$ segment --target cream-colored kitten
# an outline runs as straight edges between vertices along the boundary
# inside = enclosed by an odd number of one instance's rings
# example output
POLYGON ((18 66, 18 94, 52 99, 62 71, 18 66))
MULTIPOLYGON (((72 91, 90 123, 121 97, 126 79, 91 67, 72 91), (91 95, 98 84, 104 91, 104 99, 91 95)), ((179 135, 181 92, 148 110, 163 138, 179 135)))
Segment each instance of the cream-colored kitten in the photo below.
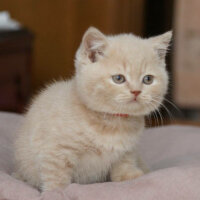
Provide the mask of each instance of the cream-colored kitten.
POLYGON ((111 181, 121 181, 135 178, 144 174, 144 170, 136 153, 136 145, 139 135, 143 132, 144 126, 144 116, 158 108, 167 90, 168 78, 165 67, 165 56, 171 37, 172 33, 168 32, 162 35, 148 39, 142 39, 131 34, 122 34, 114 36, 106 36, 98 30, 94 28, 89 28, 83 37, 81 45, 77 52, 75 61, 76 71, 75 75, 71 80, 56 82, 44 89, 34 100, 25 116, 25 120, 16 143, 16 176, 39 188, 44 191, 66 186, 71 183, 90 183, 104 181, 109 173, 111 181))

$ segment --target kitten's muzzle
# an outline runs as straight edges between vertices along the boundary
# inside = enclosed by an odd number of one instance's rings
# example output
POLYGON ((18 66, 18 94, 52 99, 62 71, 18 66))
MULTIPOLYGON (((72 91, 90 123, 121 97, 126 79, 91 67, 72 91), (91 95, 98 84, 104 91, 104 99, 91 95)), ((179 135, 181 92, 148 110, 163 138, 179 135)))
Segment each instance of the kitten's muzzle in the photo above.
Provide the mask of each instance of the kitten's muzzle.
POLYGON ((134 100, 136 100, 137 96, 142 92, 138 90, 136 91, 131 91, 132 94, 134 94, 134 100))

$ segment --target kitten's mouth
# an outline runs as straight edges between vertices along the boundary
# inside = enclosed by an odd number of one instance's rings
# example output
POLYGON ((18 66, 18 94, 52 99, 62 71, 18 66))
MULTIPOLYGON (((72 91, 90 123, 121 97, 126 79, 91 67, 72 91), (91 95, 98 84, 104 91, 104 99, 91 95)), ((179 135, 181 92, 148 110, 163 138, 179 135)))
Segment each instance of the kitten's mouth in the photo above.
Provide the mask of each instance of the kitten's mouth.
POLYGON ((130 102, 127 103, 139 103, 139 102, 138 98, 134 98, 128 101, 130 102))

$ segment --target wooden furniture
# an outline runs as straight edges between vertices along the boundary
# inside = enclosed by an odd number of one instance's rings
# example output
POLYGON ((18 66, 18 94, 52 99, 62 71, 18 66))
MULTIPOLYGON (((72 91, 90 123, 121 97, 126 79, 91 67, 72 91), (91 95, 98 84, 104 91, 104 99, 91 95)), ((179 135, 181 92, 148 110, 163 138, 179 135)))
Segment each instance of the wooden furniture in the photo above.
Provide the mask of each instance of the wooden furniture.
POLYGON ((0 110, 7 111, 22 112, 26 103, 29 98, 30 94, 30 74, 31 60, 32 44, 33 36, 29 31, 25 29, 13 31, 0 31, 0 110))
POLYGON ((200 0, 189 0, 191 1, 183 0, 176 0, 175 17, 175 44, 174 67, 174 89, 173 94, 176 104, 182 108, 188 109, 195 108, 200 108, 200 47, 200 28, 199 24, 200 14, 200 0))
POLYGON ((46 0, 42 1, 26 0, 15 1, 1 0, 0 6, 1 10, 8 10, 13 18, 33 30, 36 36, 34 43, 34 65, 32 69, 33 75, 33 89, 37 90, 45 84, 53 79, 58 79, 61 77, 68 78, 72 76, 74 72, 74 55, 80 43, 83 34, 89 26, 94 26, 98 28, 102 31, 108 34, 113 34, 125 32, 133 32, 139 35, 143 35, 143 25, 144 27, 143 18, 144 14, 145 0, 68 0, 52 1, 46 0))

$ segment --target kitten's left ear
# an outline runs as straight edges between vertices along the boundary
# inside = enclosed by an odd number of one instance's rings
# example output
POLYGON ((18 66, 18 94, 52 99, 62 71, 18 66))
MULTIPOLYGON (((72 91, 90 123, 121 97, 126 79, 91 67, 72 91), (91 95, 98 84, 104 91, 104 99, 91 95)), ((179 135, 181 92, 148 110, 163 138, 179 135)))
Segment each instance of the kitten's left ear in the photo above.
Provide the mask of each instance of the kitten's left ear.
POLYGON ((152 43, 154 48, 157 52, 160 59, 164 59, 166 55, 169 45, 170 47, 170 42, 172 38, 172 31, 169 31, 161 35, 153 37, 149 39, 152 43))
POLYGON ((107 40, 106 36, 97 29, 93 27, 90 27, 85 33, 83 37, 81 47, 82 55, 84 55, 89 61, 93 63, 97 61, 99 57, 104 55, 104 51, 107 45, 107 40))

